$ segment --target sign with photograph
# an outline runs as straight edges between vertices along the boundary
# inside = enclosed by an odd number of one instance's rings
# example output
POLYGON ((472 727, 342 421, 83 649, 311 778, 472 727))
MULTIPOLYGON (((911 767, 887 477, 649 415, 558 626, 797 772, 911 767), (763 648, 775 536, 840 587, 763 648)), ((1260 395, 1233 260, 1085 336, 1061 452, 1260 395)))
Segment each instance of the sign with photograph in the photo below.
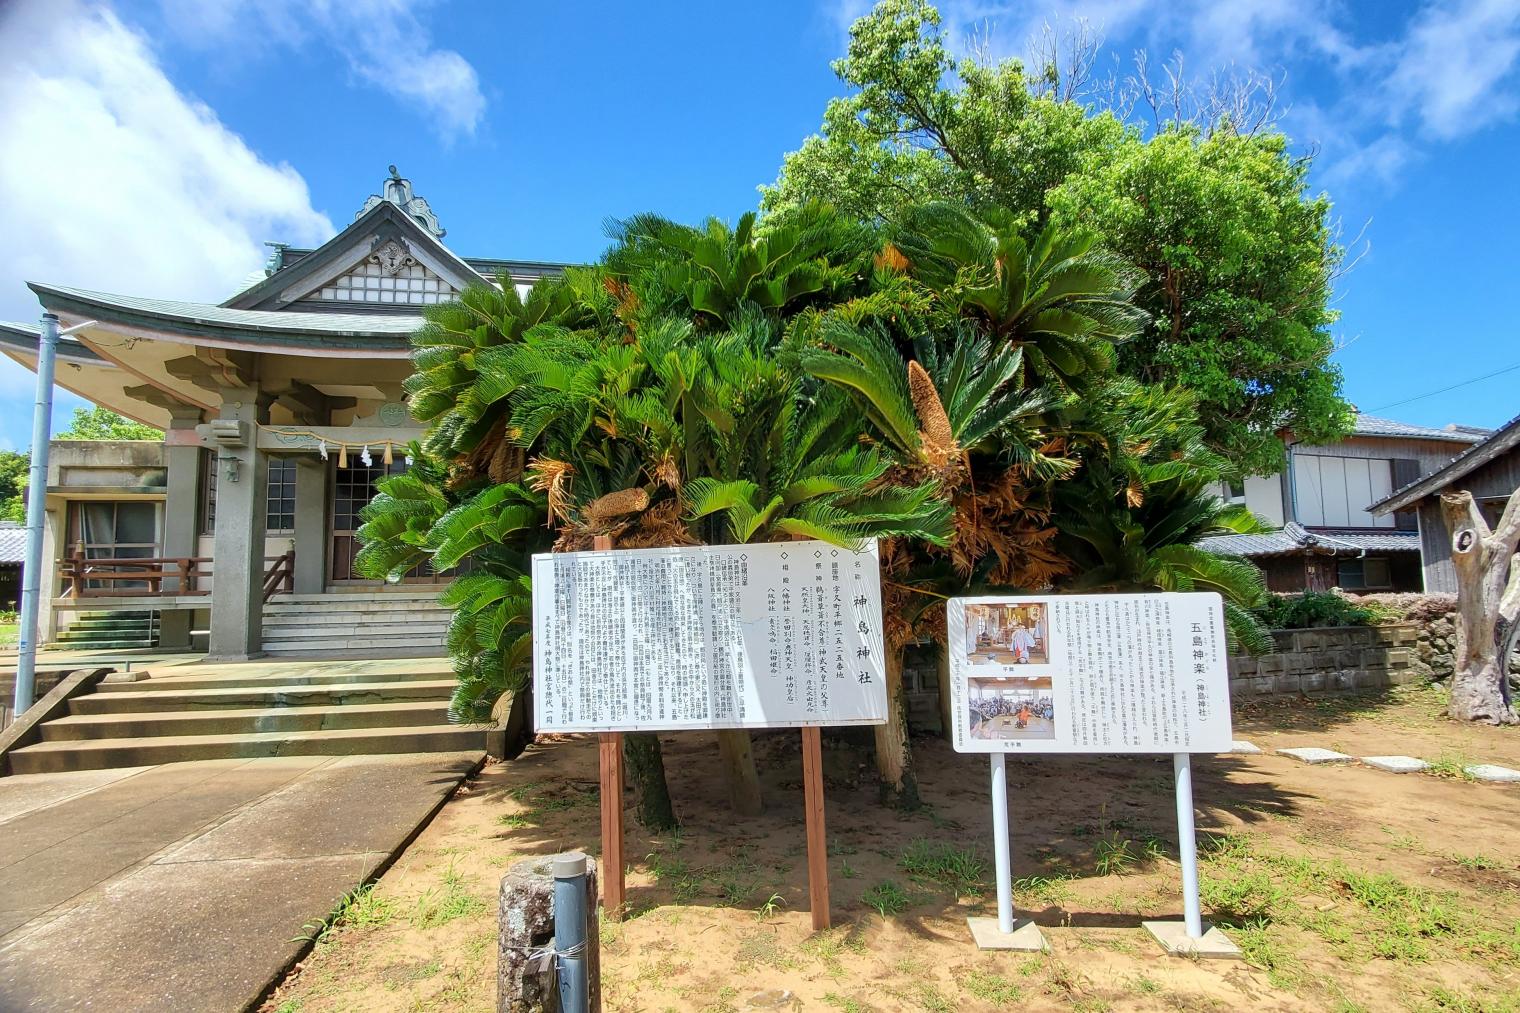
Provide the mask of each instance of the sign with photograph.
POLYGON ((947 622, 955 748, 962 752, 1173 753, 1229 751, 1232 737, 1228 691, 1227 650, 1221 598, 1215 593, 1135 594, 953 598, 948 604, 947 622))
POLYGON ((886 716, 879 564, 875 541, 858 553, 816 540, 778 543, 540 554, 532 557, 535 724, 540 731, 593 732, 758 728, 883 723, 886 716))

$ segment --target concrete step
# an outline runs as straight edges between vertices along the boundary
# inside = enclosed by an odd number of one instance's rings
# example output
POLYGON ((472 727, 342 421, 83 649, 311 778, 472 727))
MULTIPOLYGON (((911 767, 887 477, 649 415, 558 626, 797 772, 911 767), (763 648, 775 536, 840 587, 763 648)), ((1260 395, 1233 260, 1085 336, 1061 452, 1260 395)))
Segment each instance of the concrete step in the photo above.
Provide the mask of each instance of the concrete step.
POLYGON ((263 624, 266 628, 274 628, 313 625, 349 625, 382 626, 420 623, 433 624, 447 624, 452 616, 451 612, 440 609, 428 610, 411 610, 403 612, 338 612, 316 611, 297 613, 264 613, 263 624))
POLYGON ((60 633, 57 639, 72 640, 114 640, 137 639, 152 639, 157 633, 156 629, 145 627, 118 627, 120 628, 80 630, 69 628, 60 633))
POLYGON ((94 693, 70 700, 70 712, 74 714, 95 714, 176 711, 207 709, 336 706, 416 700, 449 699, 457 683, 451 677, 430 680, 382 681, 336 685, 300 686, 278 682, 273 685, 200 689, 177 689, 139 690, 135 683, 130 691, 94 693))
POLYGON ((45 741, 9 753, 13 773, 21 774, 96 769, 208 759, 298 755, 336 755, 438 752, 484 748, 485 730, 479 727, 443 725, 413 726, 153 737, 148 739, 112 738, 83 741, 45 741))
POLYGON ((447 622, 428 622, 343 624, 314 623, 308 624, 288 624, 264 627, 264 642, 304 639, 364 640, 386 642, 395 638, 424 639, 441 642, 448 628, 447 622))
POLYGON ((346 606, 351 605, 376 603, 423 602, 436 603, 443 590, 443 584, 430 589, 417 591, 403 590, 380 592, 360 592, 346 593, 338 592, 322 594, 281 594, 272 599, 270 604, 295 605, 321 605, 342 603, 346 606))
POLYGON ((447 700, 424 700, 326 707, 243 708, 222 710, 157 711, 116 714, 71 715, 44 723, 40 728, 42 741, 80 741, 104 739, 284 732, 391 727, 412 727, 449 724, 447 700))
POLYGON ((145 638, 132 640, 120 639, 64 639, 56 640, 49 646, 54 649, 80 649, 105 650, 143 648, 156 646, 156 639, 145 638))
POLYGON ((148 629, 157 626, 156 621, 144 619, 101 618, 97 619, 78 619, 68 623, 68 629, 72 630, 93 629, 148 629))
POLYGON ((87 610, 76 613, 79 619, 89 620, 98 619, 115 619, 156 620, 159 614, 155 611, 145 610, 87 610))
POLYGON ((338 636, 322 639, 307 639, 284 637, 266 637, 262 645, 264 652, 273 655, 283 653, 307 653, 315 651, 326 651, 350 653, 360 651, 386 652, 376 656, 388 656, 391 650, 425 650, 442 651, 444 644, 444 635, 440 632, 433 634, 420 634, 400 633, 392 636, 366 635, 348 637, 338 636))
POLYGON ((142 692, 211 689, 257 688, 265 689, 298 686, 320 686, 383 682, 439 681, 450 677, 451 669, 446 661, 430 666, 420 666, 414 671, 387 672, 382 675, 363 671, 344 671, 332 666, 306 671, 281 671, 265 675, 246 674, 233 670, 191 675, 178 675, 174 668, 158 669, 162 673, 138 682, 102 683, 95 688, 96 693, 142 692))
POLYGON ((397 617, 401 618, 430 616, 447 618, 453 614, 451 609, 417 603, 375 603, 341 607, 336 606, 324 607, 311 605, 287 608, 280 607, 270 603, 264 607, 263 614, 265 620, 301 620, 326 616, 345 617, 345 621, 381 621, 397 617))

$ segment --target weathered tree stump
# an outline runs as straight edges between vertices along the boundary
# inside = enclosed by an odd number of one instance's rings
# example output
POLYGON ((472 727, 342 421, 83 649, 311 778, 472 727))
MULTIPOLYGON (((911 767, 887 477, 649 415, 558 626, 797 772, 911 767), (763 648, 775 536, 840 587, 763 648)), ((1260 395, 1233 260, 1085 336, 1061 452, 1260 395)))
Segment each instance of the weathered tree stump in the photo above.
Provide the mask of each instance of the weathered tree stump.
MULTIPOLYGON (((499 884, 498 986, 497 1013, 545 1013, 557 1009, 552 969, 544 974, 537 970, 538 962, 529 960, 531 951, 551 943, 554 935, 553 908, 554 882, 551 869, 553 856, 544 855, 511 864, 499 884)), ((589 973, 589 1009, 594 1013, 601 1010, 599 982, 599 927, 597 917, 597 862, 587 857, 587 954, 589 973)))
POLYGON ((1520 557, 1515 556, 1520 540, 1520 490, 1515 491, 1495 528, 1491 531, 1469 491, 1449 492, 1441 496, 1443 515, 1452 539, 1452 561, 1458 585, 1458 617, 1455 668, 1450 685, 1449 716, 1455 719, 1498 724, 1520 723, 1510 697, 1508 683, 1508 656, 1515 644, 1515 628, 1520 617, 1520 557))

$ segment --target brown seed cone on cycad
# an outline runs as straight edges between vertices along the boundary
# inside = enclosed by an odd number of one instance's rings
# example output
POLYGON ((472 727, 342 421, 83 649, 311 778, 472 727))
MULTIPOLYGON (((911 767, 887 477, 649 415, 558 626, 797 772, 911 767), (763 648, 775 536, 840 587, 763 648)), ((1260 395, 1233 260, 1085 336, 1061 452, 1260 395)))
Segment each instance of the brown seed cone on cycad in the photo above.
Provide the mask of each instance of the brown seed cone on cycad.
POLYGON ((606 494, 587 505, 582 511, 583 522, 587 528, 595 528, 604 525, 616 518, 644 511, 648 508, 650 500, 649 494, 642 488, 635 487, 621 490, 606 494))
POLYGON ((932 380, 920 364, 914 359, 908 363, 909 391, 922 429, 920 433, 921 448, 925 463, 934 468, 941 469, 959 453, 948 416, 932 380))

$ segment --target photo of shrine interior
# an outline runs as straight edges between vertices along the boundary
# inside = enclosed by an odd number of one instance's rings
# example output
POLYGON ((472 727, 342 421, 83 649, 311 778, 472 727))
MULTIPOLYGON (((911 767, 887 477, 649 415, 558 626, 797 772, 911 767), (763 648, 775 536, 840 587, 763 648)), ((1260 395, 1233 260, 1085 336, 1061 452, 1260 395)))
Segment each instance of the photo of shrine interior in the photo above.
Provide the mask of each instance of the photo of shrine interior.
POLYGON ((970 679, 968 689, 971 737, 981 739, 1055 739, 1055 732, 1052 681, 1050 677, 1013 677, 997 679, 970 679))
POLYGON ((1049 634, 1046 603, 1035 602, 1015 605, 970 605, 966 607, 967 639, 967 660, 972 665, 987 665, 1048 664, 1050 659, 1049 634))

